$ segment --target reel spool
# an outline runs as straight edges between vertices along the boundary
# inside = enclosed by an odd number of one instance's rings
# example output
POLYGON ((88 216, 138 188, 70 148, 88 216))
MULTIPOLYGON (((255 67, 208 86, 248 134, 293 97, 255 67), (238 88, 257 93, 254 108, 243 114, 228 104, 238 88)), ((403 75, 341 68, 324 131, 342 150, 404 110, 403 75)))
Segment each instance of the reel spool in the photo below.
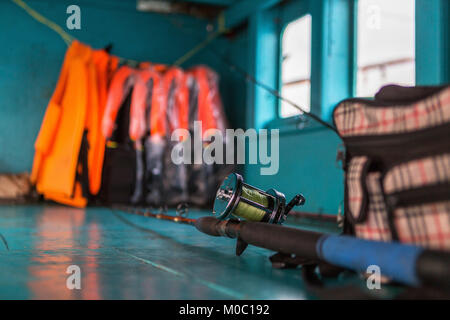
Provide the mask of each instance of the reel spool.
POLYGON ((290 210, 297 205, 304 205, 305 199, 301 194, 297 194, 286 206, 286 199, 284 194, 274 189, 270 189, 265 192, 244 182, 242 176, 232 172, 223 182, 217 192, 214 204, 213 213, 218 219, 223 220, 232 217, 239 219, 244 219, 248 221, 259 222, 263 222, 275 224, 281 224, 285 221, 290 210))

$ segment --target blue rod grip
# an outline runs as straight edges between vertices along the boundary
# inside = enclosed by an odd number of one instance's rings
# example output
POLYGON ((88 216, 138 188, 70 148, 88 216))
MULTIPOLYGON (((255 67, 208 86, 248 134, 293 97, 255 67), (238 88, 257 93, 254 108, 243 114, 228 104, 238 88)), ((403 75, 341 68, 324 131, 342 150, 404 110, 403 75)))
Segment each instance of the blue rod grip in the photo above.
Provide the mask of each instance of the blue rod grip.
POLYGON ((319 257, 325 261, 335 265, 361 272, 366 272, 369 265, 375 265, 380 268, 381 274, 399 282, 413 286, 419 286, 420 282, 416 270, 416 262, 418 257, 424 249, 416 246, 396 243, 391 243, 365 240, 347 236, 323 235, 316 244, 316 250, 319 257))

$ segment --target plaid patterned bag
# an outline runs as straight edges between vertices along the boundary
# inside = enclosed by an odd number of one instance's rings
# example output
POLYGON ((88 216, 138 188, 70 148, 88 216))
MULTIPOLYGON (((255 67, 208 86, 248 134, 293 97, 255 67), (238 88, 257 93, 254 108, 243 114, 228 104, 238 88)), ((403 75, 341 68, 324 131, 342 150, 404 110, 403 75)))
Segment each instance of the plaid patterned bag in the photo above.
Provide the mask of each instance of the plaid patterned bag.
POLYGON ((347 225, 347 231, 366 239, 385 241, 397 241, 414 244, 436 249, 450 250, 450 86, 436 87, 412 87, 386 86, 378 92, 374 100, 364 99, 349 99, 340 103, 334 110, 334 122, 346 147, 345 176, 345 213, 347 225))

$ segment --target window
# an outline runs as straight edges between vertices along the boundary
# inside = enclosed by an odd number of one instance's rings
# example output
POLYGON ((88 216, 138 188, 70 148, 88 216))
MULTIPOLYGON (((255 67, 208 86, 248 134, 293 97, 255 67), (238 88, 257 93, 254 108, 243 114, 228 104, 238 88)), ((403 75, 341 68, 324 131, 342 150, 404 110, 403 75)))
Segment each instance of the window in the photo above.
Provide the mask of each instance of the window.
POLYGON ((415 81, 415 0, 359 0, 358 4, 357 59, 358 63, 357 80, 357 96, 372 97, 383 86, 387 84, 414 85, 415 81))
MULTIPOLYGON (((311 16, 307 15, 288 24, 282 36, 282 55, 281 78, 281 95, 292 101, 308 111, 310 110, 310 96, 311 50, 311 16)), ((298 109, 281 100, 280 111, 280 117, 288 117, 301 113, 298 109)))

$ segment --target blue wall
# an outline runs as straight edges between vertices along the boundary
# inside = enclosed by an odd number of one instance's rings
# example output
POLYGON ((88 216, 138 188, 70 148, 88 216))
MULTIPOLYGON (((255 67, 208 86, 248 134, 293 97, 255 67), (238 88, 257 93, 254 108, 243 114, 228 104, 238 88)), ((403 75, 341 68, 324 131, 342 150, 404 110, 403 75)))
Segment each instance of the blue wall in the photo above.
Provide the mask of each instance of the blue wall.
MULTIPOLYGON (((283 6, 255 13, 250 19, 250 36, 253 46, 249 54, 249 69, 257 79, 274 88, 279 89, 278 63, 279 59, 279 41, 284 26, 289 22, 309 13, 312 17, 311 106, 312 112, 329 121, 331 120, 331 111, 337 102, 352 95, 352 67, 353 58, 349 54, 349 28, 350 10, 353 0, 322 1, 304 0, 302 1, 292 1, 283 6), (341 17, 332 20, 330 26, 328 17, 341 17)), ((278 174, 271 176, 260 175, 260 165, 245 165, 245 177, 247 182, 263 188, 275 187, 290 198, 300 191, 306 198, 306 203, 301 210, 336 214, 343 199, 343 172, 336 164, 337 147, 342 143, 335 133, 319 125, 312 120, 302 118, 278 119, 278 101, 265 91, 252 85, 248 85, 248 98, 247 127, 280 129, 280 168, 278 174)))
MULTIPOLYGON (((24 10, 7 0, 1 0, 0 5, 0 41, 2 48, 0 55, 0 172, 20 172, 30 171, 34 152, 33 146, 48 102, 55 86, 66 48, 64 41, 54 31, 32 19, 24 10)), ((112 53, 129 59, 167 63, 172 63, 206 36, 206 21, 175 15, 165 16, 154 14, 136 12, 136 0, 118 1, 105 0, 75 1, 28 0, 29 6, 64 28, 67 18, 66 9, 68 5, 77 4, 81 9, 81 30, 66 30, 73 36, 95 48, 101 48, 112 42, 114 46, 112 53)), ((207 64, 216 69, 222 77, 221 87, 225 105, 233 106, 227 110, 232 125, 239 125, 240 118, 232 110, 234 105, 244 106, 245 93, 240 88, 245 87, 244 81, 232 73, 216 58, 205 51, 197 55, 184 66, 200 63, 207 64)), ((245 53, 245 31, 235 39, 218 39, 214 45, 223 53, 239 59, 241 52, 245 53), (236 46, 244 50, 234 50, 236 46)))
POLYGON ((302 193, 306 199, 306 204, 299 210, 303 211, 336 214, 343 198, 343 173, 336 162, 336 152, 341 140, 335 134, 326 129, 311 124, 311 127, 300 130, 280 130, 280 163, 279 172, 275 175, 260 175, 260 165, 246 165, 245 176, 247 182, 264 190, 275 188, 285 194, 289 201, 295 194, 302 193))
MULTIPOLYGON (((257 79, 274 88, 278 88, 278 60, 274 56, 278 53, 273 47, 279 47, 277 42, 286 23, 308 13, 312 15, 311 111, 330 122, 332 109, 340 100, 354 96, 355 72, 355 11, 357 0, 293 0, 278 7, 255 12, 249 20, 249 36, 248 69, 257 79)), ((344 194, 343 171, 336 165, 336 153, 341 141, 334 133, 323 128, 318 129, 313 120, 303 125, 300 118, 278 119, 277 105, 268 93, 250 84, 247 91, 246 127, 267 127, 280 129, 280 172, 273 176, 261 176, 259 165, 245 165, 245 177, 248 182, 263 188, 276 187, 290 197, 300 191, 308 198, 303 210, 314 212, 337 213, 344 194)), ((450 0, 416 0, 416 65, 418 85, 434 85, 450 82, 449 30, 450 0)))
MULTIPOLYGON (((214 49, 267 85, 277 89, 279 78, 279 40, 284 24, 306 13, 312 14, 313 28, 311 93, 312 111, 330 121, 332 107, 340 100, 353 95, 354 77, 354 42, 353 17, 356 0, 292 0, 282 6, 255 10, 249 18, 246 26, 232 36, 222 37, 213 42, 214 49)), ((249 128, 280 128, 280 169, 278 175, 261 177, 259 165, 246 165, 243 171, 247 182, 262 188, 276 187, 289 197, 300 191, 308 198, 304 210, 315 212, 336 213, 343 198, 343 172, 335 164, 336 152, 341 141, 335 134, 310 121, 304 125, 301 118, 278 119, 277 99, 234 73, 210 51, 204 50, 182 67, 204 62, 217 70, 221 77, 221 91, 226 111, 232 127, 249 128)), ((33 145, 47 104, 56 83, 66 46, 56 33, 35 21, 11 2, 4 0, 0 2, 0 42, 4 46, 0 54, 0 172, 17 172, 30 170, 33 156, 33 145)), ((82 30, 70 32, 73 36, 99 49, 112 41, 114 45, 113 53, 130 59, 171 63, 206 37, 206 21, 183 16, 167 16, 135 12, 135 0, 114 1, 108 0, 72 1, 28 0, 29 5, 60 25, 65 26, 67 5, 78 4, 82 12, 82 30)), ((417 84, 435 84, 449 81, 449 0, 416 0, 417 6, 417 84)))
POLYGON ((419 85, 435 85, 450 82, 450 20, 450 1, 446 0, 416 0, 416 83, 419 85))

